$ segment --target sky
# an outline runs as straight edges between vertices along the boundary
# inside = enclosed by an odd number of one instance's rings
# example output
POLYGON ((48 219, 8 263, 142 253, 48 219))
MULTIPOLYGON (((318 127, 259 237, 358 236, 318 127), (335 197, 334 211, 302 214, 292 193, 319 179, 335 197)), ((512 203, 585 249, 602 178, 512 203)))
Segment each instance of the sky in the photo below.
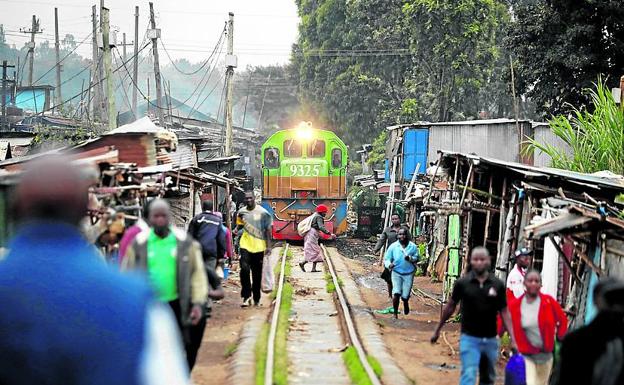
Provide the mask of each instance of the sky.
MULTIPOLYGON (((206 59, 216 44, 227 20, 229 12, 234 12, 234 52, 238 57, 238 68, 244 68, 249 65, 283 64, 288 62, 290 50, 297 37, 298 16, 294 0, 153 0, 157 27, 161 29, 162 43, 172 59, 186 58, 192 62, 200 62, 206 59)), ((91 7, 96 2, 83 0, 0 0, 0 24, 4 25, 8 42, 20 47, 30 39, 30 35, 20 33, 20 28, 30 30, 33 13, 39 18, 43 33, 36 36, 36 41, 54 40, 54 7, 58 7, 59 17, 59 32, 61 40, 66 34, 73 34, 78 42, 85 41, 76 52, 86 57, 91 57, 91 7)), ((134 7, 139 5, 139 41, 142 42, 149 20, 149 1, 105 0, 105 6, 110 9, 111 28, 118 31, 118 43, 122 42, 122 33, 126 33, 127 42, 134 41, 134 7)), ((170 60, 159 43, 160 60, 164 65, 170 60)), ((134 48, 128 45, 129 57, 134 48)))

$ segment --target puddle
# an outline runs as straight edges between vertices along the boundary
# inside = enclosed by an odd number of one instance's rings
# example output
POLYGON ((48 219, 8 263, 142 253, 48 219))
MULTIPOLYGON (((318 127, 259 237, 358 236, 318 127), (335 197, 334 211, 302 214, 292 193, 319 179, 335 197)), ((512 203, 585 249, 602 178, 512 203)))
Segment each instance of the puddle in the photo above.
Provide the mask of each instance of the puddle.
POLYGON ((457 365, 449 364, 445 363, 439 364, 435 364, 432 363, 428 364, 423 365, 429 368, 440 371, 449 370, 456 370, 458 369, 457 365))
POLYGON ((361 276, 356 278, 357 283, 362 286, 368 289, 375 290, 387 290, 387 284, 380 278, 378 274, 373 275, 361 276))

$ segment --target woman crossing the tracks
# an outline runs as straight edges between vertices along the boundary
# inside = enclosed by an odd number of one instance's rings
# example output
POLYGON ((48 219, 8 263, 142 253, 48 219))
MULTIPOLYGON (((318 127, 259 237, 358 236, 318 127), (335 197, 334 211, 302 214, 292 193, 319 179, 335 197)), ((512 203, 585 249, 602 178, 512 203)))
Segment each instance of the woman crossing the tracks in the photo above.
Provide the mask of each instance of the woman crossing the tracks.
POLYGON ((304 236, 304 261, 298 264, 304 272, 306 263, 311 262, 313 265, 311 272, 318 272, 316 267, 318 263, 323 261, 322 251, 319 245, 319 232, 329 235, 333 240, 337 237, 324 227, 324 219, 328 211, 328 206, 321 204, 316 207, 316 212, 313 216, 311 226, 304 236))
POLYGON ((399 228, 397 235, 398 241, 390 245, 385 255, 384 262, 385 267, 391 271, 391 277, 393 289, 393 301, 394 317, 398 319, 398 311, 400 299, 402 299, 404 312, 405 315, 409 314, 409 300, 413 283, 415 268, 415 264, 418 260, 419 256, 418 249, 414 243, 410 241, 408 231, 404 228, 399 228))

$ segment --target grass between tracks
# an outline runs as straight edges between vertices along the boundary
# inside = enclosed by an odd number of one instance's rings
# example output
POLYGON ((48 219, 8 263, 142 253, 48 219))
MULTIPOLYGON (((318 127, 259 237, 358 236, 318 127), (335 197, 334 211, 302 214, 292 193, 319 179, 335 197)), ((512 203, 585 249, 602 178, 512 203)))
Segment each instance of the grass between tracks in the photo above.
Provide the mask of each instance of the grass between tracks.
MULTIPOLYGON (((291 274, 291 267, 289 261, 292 257, 292 253, 290 248, 287 253, 285 268, 285 280, 282 295, 282 299, 279 310, 275 344, 275 357, 273 377, 273 383, 279 385, 287 385, 288 381, 288 371, 287 340, 290 313, 292 305, 293 286, 286 279, 291 274)), ((266 323, 262 328, 256 341, 255 351, 256 365, 256 372, 255 381, 256 385, 263 385, 266 368, 266 364, 268 341, 270 329, 270 323, 266 323)), ((275 275, 279 278, 280 264, 279 261, 275 268, 275 275)), ((277 295, 277 285, 270 296, 275 299, 277 295)))
MULTIPOLYGON (((329 273, 325 273, 326 287, 326 291, 331 294, 335 292, 336 288, 332 278, 332 275, 329 273)), ((338 283, 341 288, 343 286, 343 282, 341 278, 339 276, 338 279, 338 283)))
MULTIPOLYGON (((362 364, 359 359, 356 349, 352 346, 349 346, 342 354, 343 359, 347 368, 350 377, 353 384, 358 385, 370 385, 372 384, 362 364)), ((382 368, 378 361, 373 356, 367 356, 367 359, 377 377, 381 377, 383 372, 382 368)))

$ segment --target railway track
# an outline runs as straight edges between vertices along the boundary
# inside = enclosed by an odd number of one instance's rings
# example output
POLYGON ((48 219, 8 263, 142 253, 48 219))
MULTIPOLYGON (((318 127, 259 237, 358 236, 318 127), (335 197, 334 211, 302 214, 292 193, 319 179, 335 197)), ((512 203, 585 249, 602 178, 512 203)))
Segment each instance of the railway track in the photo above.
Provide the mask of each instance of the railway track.
POLYGON ((353 347, 360 365, 372 385, 382 385, 370 364, 360 338, 339 278, 330 255, 324 246, 322 248, 325 260, 324 268, 326 275, 319 273, 303 273, 296 264, 303 253, 302 247, 286 244, 279 259, 280 271, 277 283, 277 291, 272 310, 267 349, 264 385, 271 385, 275 383, 274 372, 276 357, 276 339, 285 283, 287 278, 285 274, 287 263, 293 268, 290 280, 299 295, 294 295, 292 312, 293 316, 289 318, 290 328, 288 335, 287 350, 289 357, 289 371, 295 378, 289 378, 289 382, 298 384, 303 383, 315 384, 322 383, 326 385, 335 384, 339 385, 352 383, 348 369, 340 356, 347 346, 353 347), (330 277, 335 289, 335 295, 326 292, 326 281, 330 277), (286 259, 290 249, 293 255, 293 260, 286 259))

